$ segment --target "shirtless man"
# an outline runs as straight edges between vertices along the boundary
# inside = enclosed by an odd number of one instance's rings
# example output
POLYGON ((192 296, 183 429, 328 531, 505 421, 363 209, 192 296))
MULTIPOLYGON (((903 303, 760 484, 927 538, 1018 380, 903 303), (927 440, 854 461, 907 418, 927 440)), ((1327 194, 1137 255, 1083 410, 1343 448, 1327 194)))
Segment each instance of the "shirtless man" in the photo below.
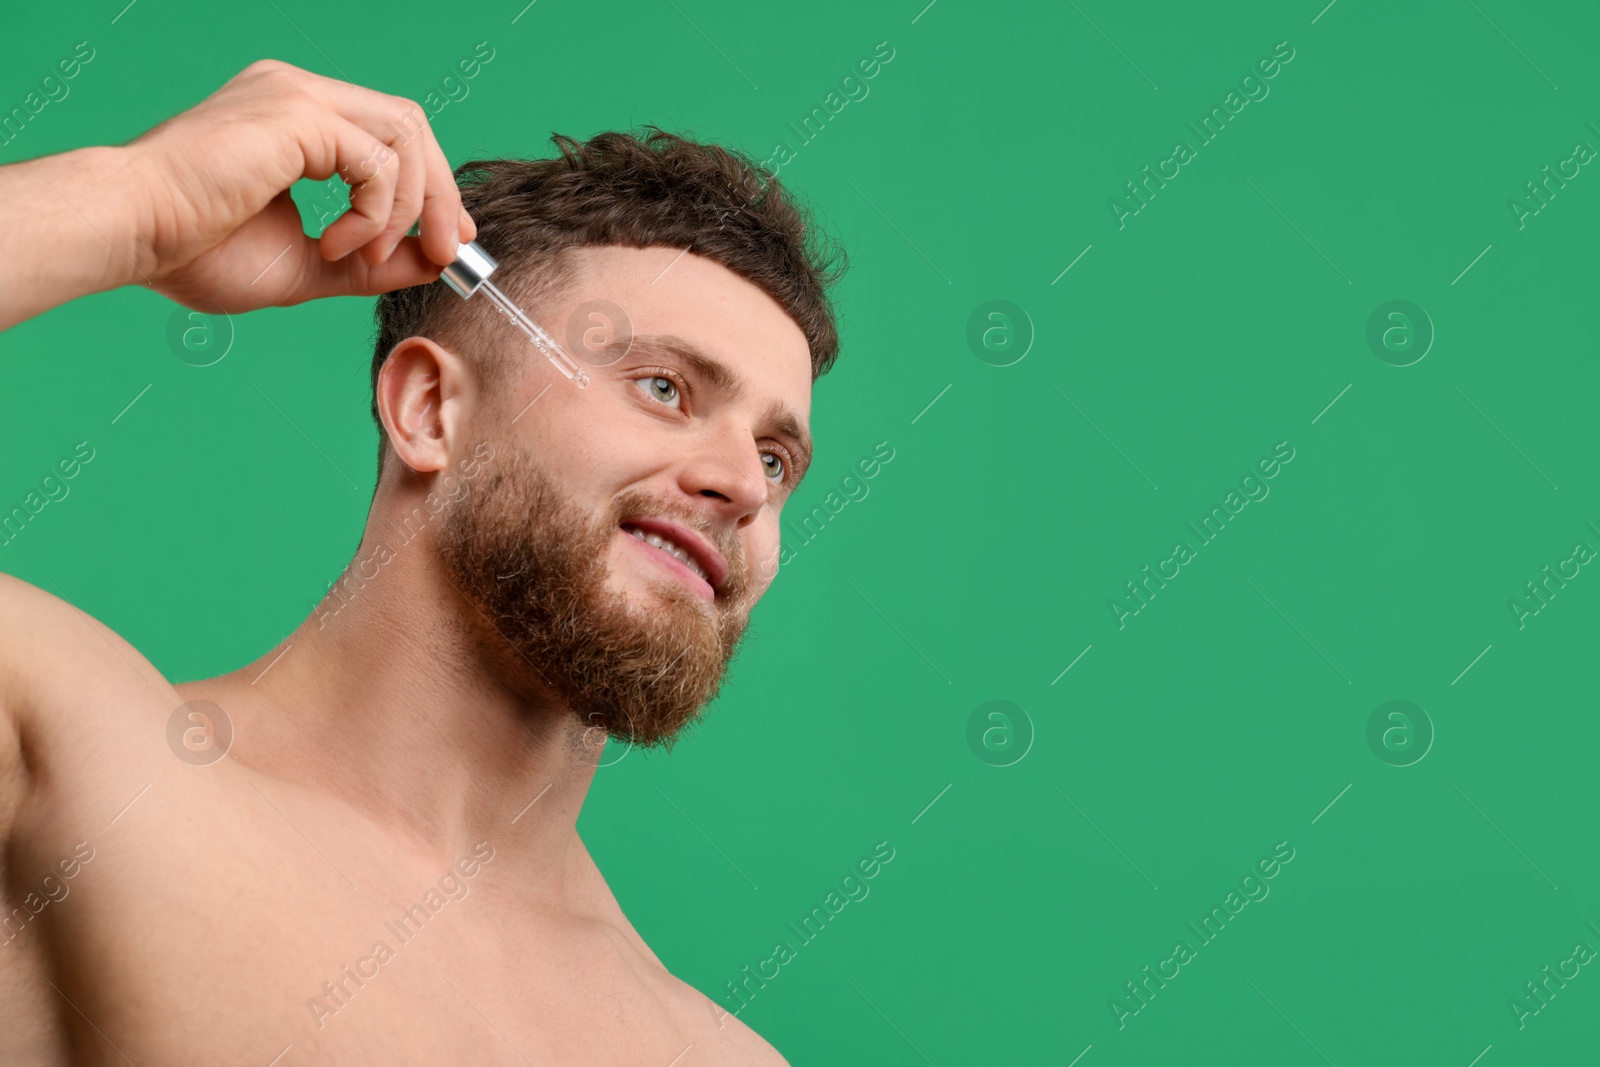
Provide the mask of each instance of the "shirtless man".
MULTIPOLYGON (((44 589, 0 575, 0 1061, 9 1064, 624 1064, 655 1067, 786 1062, 718 1003, 673 977, 629 925, 574 826, 606 740, 668 744, 711 698, 755 604, 777 572, 780 508, 806 470, 810 386, 838 351, 817 236, 775 182, 767 191, 735 158, 694 142, 609 136, 562 145, 567 162, 496 160, 458 184, 415 103, 262 60, 198 105, 123 146, 88 148, 0 168, 0 329, 79 296, 139 283, 192 308, 233 313, 330 295, 380 295, 374 407, 384 454, 364 538, 347 574, 284 643, 233 674, 173 685, 111 629, 44 589), (487 305, 431 283, 475 235, 502 264, 494 280, 559 339, 587 301, 610 300, 633 328, 584 353, 587 387, 569 380, 487 305), (338 173, 353 184, 352 208, 315 241, 305 236, 288 186, 338 173)), ((273 459, 324 475, 289 439, 273 459)))

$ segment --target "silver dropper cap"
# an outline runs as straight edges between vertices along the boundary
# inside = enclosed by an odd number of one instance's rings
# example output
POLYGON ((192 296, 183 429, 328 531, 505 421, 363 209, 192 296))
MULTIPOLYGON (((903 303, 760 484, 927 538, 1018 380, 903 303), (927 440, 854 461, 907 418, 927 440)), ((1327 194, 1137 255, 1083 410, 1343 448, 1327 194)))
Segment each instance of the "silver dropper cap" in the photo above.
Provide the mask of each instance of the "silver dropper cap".
POLYGON ((442 271, 441 278, 464 299, 469 298, 490 276, 497 267, 497 262, 474 241, 458 247, 457 260, 442 271))

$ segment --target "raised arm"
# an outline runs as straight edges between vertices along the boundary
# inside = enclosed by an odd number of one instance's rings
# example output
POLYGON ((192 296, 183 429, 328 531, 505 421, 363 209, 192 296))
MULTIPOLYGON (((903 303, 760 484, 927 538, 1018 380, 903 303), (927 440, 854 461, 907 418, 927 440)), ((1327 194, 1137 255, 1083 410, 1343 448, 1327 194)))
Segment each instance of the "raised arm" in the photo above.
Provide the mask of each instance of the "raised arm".
POLYGON ((201 103, 121 146, 91 147, 0 167, 0 330, 80 296, 129 284, 144 285, 188 307, 233 313, 336 295, 372 295, 433 280, 477 230, 463 211, 451 169, 418 103, 326 78, 272 59, 253 63, 201 103), (300 178, 323 180, 337 173, 351 185, 351 209, 317 239, 307 238, 288 190, 300 178), (404 236, 420 218, 420 237, 404 236))

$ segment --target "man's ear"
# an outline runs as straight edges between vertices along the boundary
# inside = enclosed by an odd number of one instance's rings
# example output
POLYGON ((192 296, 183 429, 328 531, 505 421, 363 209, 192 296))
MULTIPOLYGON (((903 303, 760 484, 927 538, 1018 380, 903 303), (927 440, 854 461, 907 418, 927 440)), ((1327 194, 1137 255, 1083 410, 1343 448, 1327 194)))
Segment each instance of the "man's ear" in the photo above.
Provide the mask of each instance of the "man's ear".
POLYGON ((391 351, 380 370, 376 388, 378 411, 393 451, 411 470, 426 473, 447 469, 453 444, 459 437, 475 398, 471 375, 461 358, 426 337, 414 336, 402 340, 391 351))

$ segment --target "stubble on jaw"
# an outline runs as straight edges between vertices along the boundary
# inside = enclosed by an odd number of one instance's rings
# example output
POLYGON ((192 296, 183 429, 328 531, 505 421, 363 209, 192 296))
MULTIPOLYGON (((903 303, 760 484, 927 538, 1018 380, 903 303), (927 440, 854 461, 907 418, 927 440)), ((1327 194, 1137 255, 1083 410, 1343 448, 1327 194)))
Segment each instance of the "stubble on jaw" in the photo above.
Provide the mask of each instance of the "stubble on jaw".
POLYGON ((487 661, 534 673, 530 681, 570 708, 575 720, 568 736, 597 757, 596 729, 621 742, 668 749, 716 694, 748 623, 750 579, 739 546, 729 537, 719 537, 689 512, 668 510, 641 489, 625 492, 594 518, 529 457, 508 446, 487 481, 474 485, 440 518, 439 553, 449 578, 480 610, 466 613, 487 661), (609 551, 624 516, 662 515, 700 530, 726 557, 730 573, 714 604, 708 605, 680 582, 664 576, 650 585, 650 604, 640 604, 622 590, 607 588, 609 551), (483 633, 485 615, 500 638, 483 633), (506 657, 496 643, 508 644, 517 655, 506 657))

